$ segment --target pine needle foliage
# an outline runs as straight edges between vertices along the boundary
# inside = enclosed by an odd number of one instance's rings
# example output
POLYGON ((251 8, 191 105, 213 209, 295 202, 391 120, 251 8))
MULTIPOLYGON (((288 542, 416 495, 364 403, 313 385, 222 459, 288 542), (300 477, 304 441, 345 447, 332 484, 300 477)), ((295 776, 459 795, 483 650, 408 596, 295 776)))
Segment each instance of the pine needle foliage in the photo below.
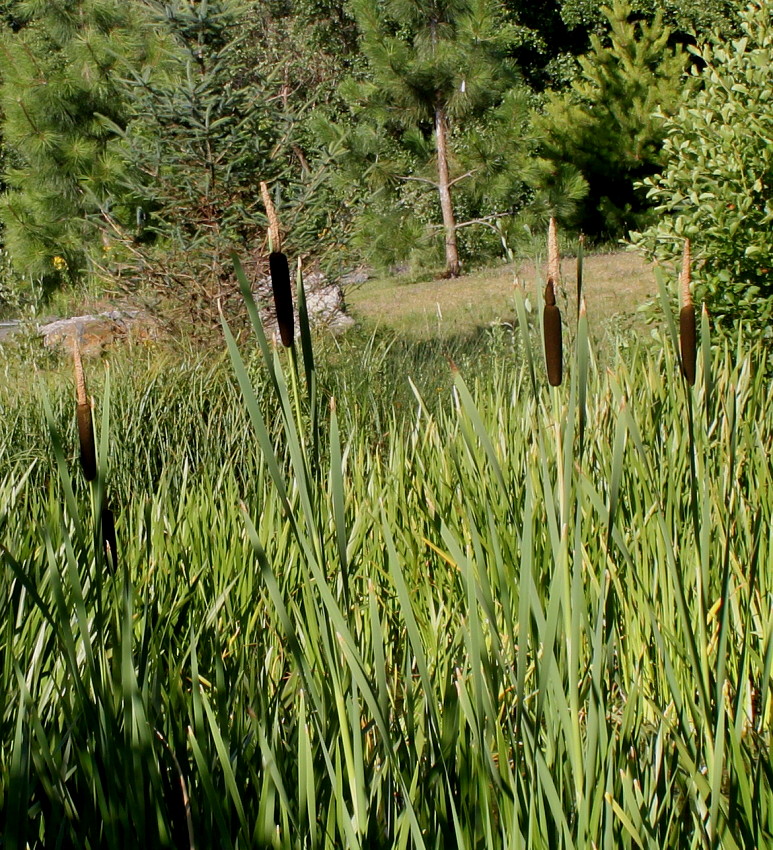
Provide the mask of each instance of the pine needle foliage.
POLYGON ((661 166, 661 146, 665 136, 664 117, 677 108, 687 88, 682 76, 686 63, 686 52, 669 46, 670 31, 658 13, 651 23, 634 20, 628 0, 618 0, 610 7, 603 7, 609 29, 604 35, 592 34, 590 51, 579 58, 580 72, 568 91, 549 93, 543 114, 536 119, 537 130, 542 136, 542 155, 558 168, 570 166, 579 170, 588 185, 588 192, 579 209, 578 226, 588 234, 608 238, 623 235, 646 218, 651 204, 636 182, 656 173, 661 166))
POLYGON ((127 70, 126 87, 131 116, 126 127, 112 126, 128 168, 124 188, 135 198, 142 220, 123 222, 107 205, 101 210, 104 236, 116 249, 101 265, 102 273, 121 289, 149 286, 174 310, 210 325, 217 321, 218 302, 226 305, 237 290, 229 255, 237 247, 255 268, 266 246, 267 220, 257 185, 263 180, 271 184, 274 202, 286 231, 288 251, 313 245, 325 219, 325 212, 307 205, 319 185, 319 175, 298 152, 299 105, 288 103, 282 66, 259 63, 259 45, 250 41, 256 31, 247 25, 260 4, 235 0, 179 2, 149 4, 149 18, 164 44, 162 60, 153 67, 127 70))
MULTIPOLYGON (((493 156, 484 167, 485 158, 474 155, 485 139, 486 118, 494 118, 497 106, 516 114, 518 100, 507 96, 517 87, 517 72, 507 52, 525 36, 494 0, 434 0, 429 4, 408 0, 359 0, 351 6, 361 34, 361 50, 368 64, 360 79, 348 81, 341 89, 351 108, 355 129, 338 137, 343 159, 347 154, 378 194, 376 201, 406 219, 406 235, 411 229, 407 209, 418 202, 423 230, 441 246, 447 276, 457 276, 461 267, 457 232, 462 224, 457 201, 470 184, 484 185, 493 172, 507 170, 501 158, 493 156), (466 161, 466 150, 473 155, 466 161)), ((501 151, 508 150, 508 136, 497 136, 501 151)), ((472 206, 470 218, 481 218, 480 207, 472 206)))
POLYGON ((0 55, 2 134, 7 149, 6 190, 0 209, 5 244, 17 271, 28 279, 39 279, 51 283, 85 274, 91 248, 99 249, 99 236, 86 219, 108 198, 120 197, 120 179, 124 168, 115 148, 113 134, 104 124, 105 117, 120 127, 127 119, 126 98, 115 71, 126 60, 139 61, 149 47, 137 4, 106 0, 75 0, 69 3, 28 1, 18 7, 24 25, 3 31, 0 55))

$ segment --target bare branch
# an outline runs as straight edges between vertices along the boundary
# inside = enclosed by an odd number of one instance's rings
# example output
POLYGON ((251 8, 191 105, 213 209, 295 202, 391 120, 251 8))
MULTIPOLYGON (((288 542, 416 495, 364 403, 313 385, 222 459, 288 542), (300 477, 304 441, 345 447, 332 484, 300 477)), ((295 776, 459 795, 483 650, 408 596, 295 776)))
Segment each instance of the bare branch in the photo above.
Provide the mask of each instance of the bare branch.
MULTIPOLYGON (((474 225, 480 225, 488 227, 498 233, 499 233, 498 229, 490 222, 500 219, 508 217, 512 214, 509 213, 496 213, 481 218, 469 220, 456 224, 456 230, 457 229, 474 225)), ((443 225, 432 225, 432 229, 437 230, 443 229, 443 225)))
POLYGON ((431 180, 427 178, 412 176, 397 176, 399 180, 420 182, 428 184, 435 188, 439 188, 439 184, 435 181, 431 180))
POLYGON ((448 186, 449 188, 464 179, 473 175, 476 171, 469 171, 449 181, 448 186))

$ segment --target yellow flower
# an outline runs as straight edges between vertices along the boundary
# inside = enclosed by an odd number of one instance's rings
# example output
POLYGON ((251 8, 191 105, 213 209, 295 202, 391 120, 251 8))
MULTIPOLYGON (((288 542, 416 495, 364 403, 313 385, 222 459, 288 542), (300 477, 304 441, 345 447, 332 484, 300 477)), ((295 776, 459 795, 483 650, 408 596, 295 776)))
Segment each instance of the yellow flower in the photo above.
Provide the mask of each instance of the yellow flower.
POLYGON ((66 260, 62 257, 58 255, 54 257, 52 261, 55 269, 60 272, 65 270, 68 268, 66 260))

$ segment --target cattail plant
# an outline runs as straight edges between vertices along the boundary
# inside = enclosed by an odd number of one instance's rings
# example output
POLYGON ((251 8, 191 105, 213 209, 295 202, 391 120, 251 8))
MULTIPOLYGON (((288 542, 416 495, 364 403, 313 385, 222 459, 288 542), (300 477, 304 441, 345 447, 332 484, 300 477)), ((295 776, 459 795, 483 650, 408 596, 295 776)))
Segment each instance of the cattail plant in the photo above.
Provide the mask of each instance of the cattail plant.
POLYGON ((679 319, 682 372, 689 385, 694 385, 696 374, 696 318, 690 289, 691 277, 691 249, 690 240, 686 239, 684 244, 680 284, 682 303, 679 319))
POLYGON ((95 442, 92 417, 92 410, 88 400, 85 379, 79 346, 77 340, 73 340, 73 357, 76 385, 77 406, 76 411, 80 450, 80 459, 84 477, 88 481, 93 481, 96 477, 97 471, 95 442))
POLYGON ((560 266, 560 258, 557 235, 557 229, 555 219, 551 217, 548 234, 548 278, 545 290, 545 305, 543 313, 543 330, 547 373, 550 386, 560 386, 562 379, 562 342, 561 319, 560 311, 556 304, 555 291, 555 286, 559 276, 560 266))
POLYGON ((282 343, 286 347, 292 347, 294 340, 294 319, 292 294, 288 261, 286 256, 281 250, 281 234, 275 208, 266 183, 261 181, 260 187, 263 201, 269 223, 269 244, 270 248, 269 263, 276 317, 282 343))
POLYGON ((583 293, 583 270, 585 237, 583 233, 579 235, 578 242, 576 285, 578 319, 581 311, 581 306, 584 306, 583 293))

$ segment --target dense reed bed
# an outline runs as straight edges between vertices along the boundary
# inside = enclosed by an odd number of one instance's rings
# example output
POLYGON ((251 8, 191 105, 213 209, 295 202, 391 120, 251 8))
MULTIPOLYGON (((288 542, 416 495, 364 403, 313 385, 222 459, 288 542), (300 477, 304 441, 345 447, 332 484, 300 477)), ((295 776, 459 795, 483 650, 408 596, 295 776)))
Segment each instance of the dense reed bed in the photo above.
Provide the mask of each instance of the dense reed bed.
POLYGON ((711 350, 704 320, 693 387, 682 378, 676 325, 658 343, 631 342, 607 369, 595 362, 583 311, 565 357, 562 386, 547 386, 520 304, 521 342, 502 344, 486 363, 447 365, 445 383, 400 399, 361 380, 379 356, 365 345, 362 363, 349 352, 337 380, 324 361, 226 336, 229 360, 186 369, 175 381, 170 368, 117 371, 89 382, 96 399, 97 479, 81 482, 71 393, 51 389, 18 405, 3 432, 0 483, 0 600, 0 801, 4 847, 122 847, 139 840, 149 847, 416 848, 752 848, 773 843, 773 776, 770 752, 773 605, 770 366, 763 349, 711 350), (106 492, 115 511, 119 569, 110 569, 100 535, 106 492))

